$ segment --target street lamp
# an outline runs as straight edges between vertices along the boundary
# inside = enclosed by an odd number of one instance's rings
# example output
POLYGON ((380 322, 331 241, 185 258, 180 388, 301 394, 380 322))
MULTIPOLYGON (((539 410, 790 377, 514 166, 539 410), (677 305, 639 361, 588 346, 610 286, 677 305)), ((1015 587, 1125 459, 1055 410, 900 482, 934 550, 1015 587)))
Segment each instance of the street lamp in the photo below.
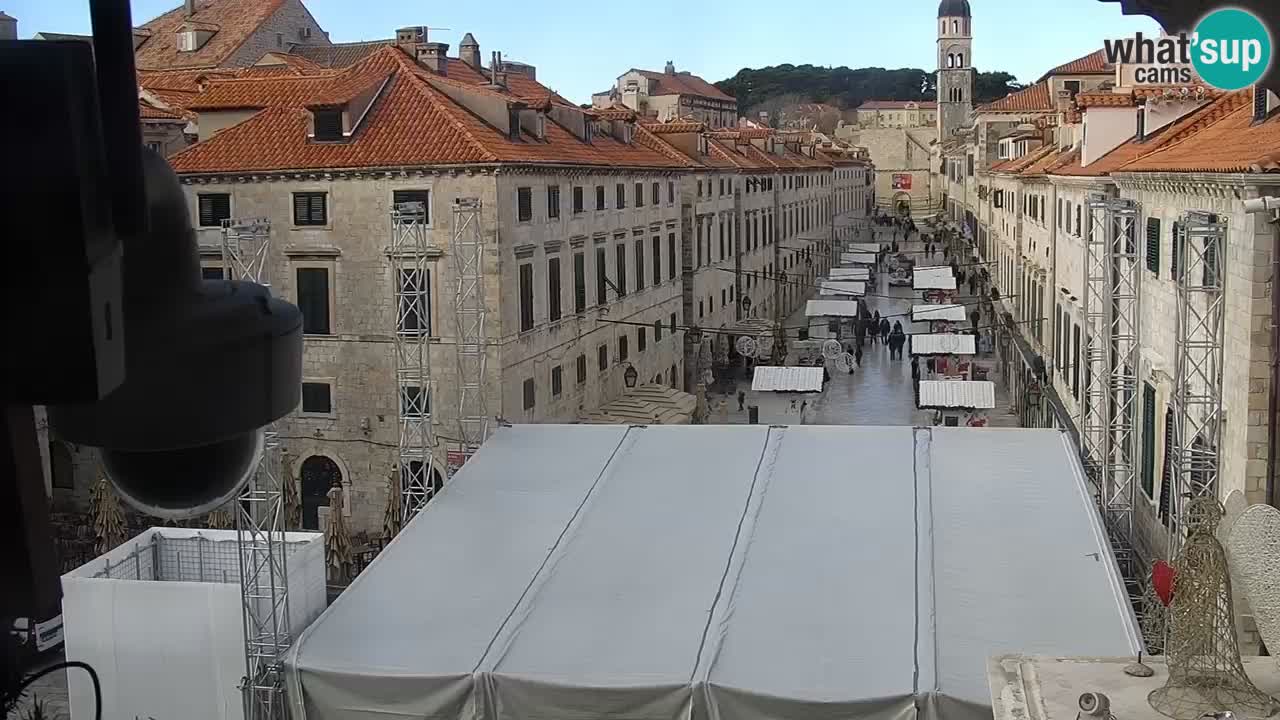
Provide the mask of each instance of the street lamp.
POLYGON ((638 377, 638 372, 633 365, 628 364, 623 375, 625 385, 627 389, 634 389, 637 383, 638 377))

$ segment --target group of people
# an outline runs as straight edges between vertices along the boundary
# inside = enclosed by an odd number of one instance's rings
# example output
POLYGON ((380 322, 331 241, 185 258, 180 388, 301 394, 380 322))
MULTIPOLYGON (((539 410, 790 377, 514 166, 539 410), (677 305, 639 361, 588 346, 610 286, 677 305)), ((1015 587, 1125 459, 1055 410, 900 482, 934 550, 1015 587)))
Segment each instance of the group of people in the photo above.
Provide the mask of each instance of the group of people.
POLYGON ((850 351, 860 365, 863 345, 869 336, 872 345, 879 343, 885 345, 890 351, 890 359, 902 359, 903 349, 906 343, 906 334, 902 325, 901 321, 894 321, 891 326, 888 317, 882 317, 877 309, 871 316, 865 315, 865 306, 862 313, 854 320, 854 330, 855 342, 854 346, 850 351))

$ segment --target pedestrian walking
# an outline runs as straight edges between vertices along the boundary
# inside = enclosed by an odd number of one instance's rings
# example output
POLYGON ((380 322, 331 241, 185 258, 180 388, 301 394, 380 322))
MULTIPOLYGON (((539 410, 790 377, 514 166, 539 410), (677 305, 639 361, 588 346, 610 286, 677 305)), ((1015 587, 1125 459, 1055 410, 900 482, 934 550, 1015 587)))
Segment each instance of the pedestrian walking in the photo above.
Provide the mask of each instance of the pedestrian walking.
POLYGON ((869 329, 870 333, 870 338, 873 345, 877 343, 879 335, 880 319, 879 311, 877 309, 873 315, 869 329))
POLYGON ((928 356, 926 360, 926 368, 931 376, 936 372, 936 360, 934 356, 928 356))
POLYGON ((740 412, 744 410, 745 392, 740 390, 737 394, 737 399, 740 412))
POLYGON ((966 272, 962 269, 957 269, 957 282, 958 286, 964 284, 966 280, 966 272))
POLYGON ((887 318, 881 318, 879 328, 883 344, 884 343, 887 345, 890 332, 890 325, 887 318))
POLYGON ((980 311, 976 307, 971 311, 969 316, 973 330, 976 332, 977 330, 980 319, 980 311))
POLYGON ((854 350, 853 354, 855 361, 858 366, 861 366, 863 354, 861 345, 858 345, 854 350))
POLYGON ((911 374, 913 383, 918 386, 920 379, 920 369, 918 361, 918 356, 913 356, 911 363, 911 374))
POLYGON ((970 275, 968 279, 969 295, 973 296, 977 294, 977 285, 978 277, 976 273, 970 275))

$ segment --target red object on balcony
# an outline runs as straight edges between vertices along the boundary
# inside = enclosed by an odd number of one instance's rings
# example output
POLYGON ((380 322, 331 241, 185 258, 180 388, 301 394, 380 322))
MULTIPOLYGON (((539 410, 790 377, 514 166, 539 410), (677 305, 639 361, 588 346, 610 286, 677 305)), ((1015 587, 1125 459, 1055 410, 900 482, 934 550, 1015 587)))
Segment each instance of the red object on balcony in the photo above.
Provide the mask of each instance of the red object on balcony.
POLYGON ((1170 605, 1175 587, 1176 575, 1175 569, 1162 559, 1153 564, 1152 578, 1154 589, 1165 608, 1170 605))

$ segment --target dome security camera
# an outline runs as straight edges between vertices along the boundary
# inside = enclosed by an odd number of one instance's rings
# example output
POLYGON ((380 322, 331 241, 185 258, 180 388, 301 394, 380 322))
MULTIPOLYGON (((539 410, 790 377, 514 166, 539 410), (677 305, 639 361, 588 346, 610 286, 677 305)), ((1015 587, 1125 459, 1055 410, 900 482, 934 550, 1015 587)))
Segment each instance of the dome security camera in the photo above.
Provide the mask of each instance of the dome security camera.
POLYGON ((1095 717, 1108 717, 1110 714, 1110 703, 1109 699, 1105 694, 1093 692, 1087 692, 1080 695, 1078 701, 1078 705, 1081 711, 1085 715, 1095 717))
POLYGON ((103 468, 123 499, 141 512, 165 519, 184 519, 206 514, 234 498, 252 478, 264 448, 262 428, 290 412, 301 400, 302 315, 296 306, 272 297, 268 288, 254 283, 201 279, 195 233, 178 178, 158 154, 144 149, 143 165, 149 226, 145 236, 124 238, 123 307, 125 346, 125 382, 94 404, 50 406, 50 422, 64 440, 100 449, 103 468))

